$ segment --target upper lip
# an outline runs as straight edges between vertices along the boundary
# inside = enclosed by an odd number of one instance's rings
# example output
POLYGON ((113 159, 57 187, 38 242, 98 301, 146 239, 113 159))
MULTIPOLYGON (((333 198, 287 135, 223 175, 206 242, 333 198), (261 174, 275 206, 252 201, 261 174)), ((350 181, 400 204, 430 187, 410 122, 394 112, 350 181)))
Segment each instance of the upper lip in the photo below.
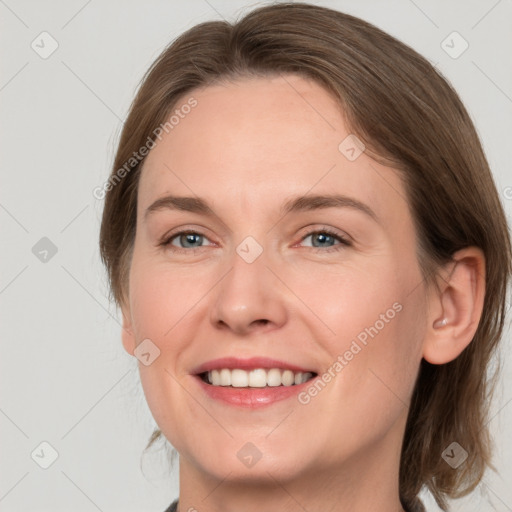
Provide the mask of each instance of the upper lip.
POLYGON ((213 370, 225 369, 242 369, 247 371, 261 368, 265 369, 278 368, 286 370, 290 370, 296 372, 308 372, 315 373, 314 371, 303 367, 280 360, 264 357, 239 358, 233 357, 225 357, 205 362, 192 370, 192 374, 199 374, 213 370))

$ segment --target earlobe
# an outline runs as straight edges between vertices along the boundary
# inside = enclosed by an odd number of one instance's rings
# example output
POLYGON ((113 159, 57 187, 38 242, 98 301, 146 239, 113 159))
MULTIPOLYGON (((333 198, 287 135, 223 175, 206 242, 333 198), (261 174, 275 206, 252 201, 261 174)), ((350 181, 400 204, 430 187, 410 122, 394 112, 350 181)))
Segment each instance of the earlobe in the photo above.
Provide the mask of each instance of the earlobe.
POLYGON ((460 354, 471 342, 477 330, 482 315, 485 293, 485 256, 479 248, 471 247, 459 251, 453 255, 453 261, 449 264, 451 271, 446 277, 441 279, 439 290, 432 293, 429 299, 429 315, 426 333, 423 346, 423 358, 432 364, 444 364, 457 358, 460 354))
POLYGON ((133 356, 136 345, 135 342, 135 337, 133 333, 131 321, 127 313, 123 310, 122 314, 123 318, 122 329, 122 334, 121 332, 123 346, 127 353, 133 356))

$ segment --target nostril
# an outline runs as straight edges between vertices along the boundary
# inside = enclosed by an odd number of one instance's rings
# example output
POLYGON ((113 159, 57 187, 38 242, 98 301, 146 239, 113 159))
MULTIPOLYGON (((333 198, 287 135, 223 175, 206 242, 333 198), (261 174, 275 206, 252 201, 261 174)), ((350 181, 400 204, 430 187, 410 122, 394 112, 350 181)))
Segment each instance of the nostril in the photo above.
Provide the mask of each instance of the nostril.
POLYGON ((268 326, 266 325, 270 324, 270 321, 266 319, 260 319, 252 322, 252 327, 258 327, 262 328, 268 326))

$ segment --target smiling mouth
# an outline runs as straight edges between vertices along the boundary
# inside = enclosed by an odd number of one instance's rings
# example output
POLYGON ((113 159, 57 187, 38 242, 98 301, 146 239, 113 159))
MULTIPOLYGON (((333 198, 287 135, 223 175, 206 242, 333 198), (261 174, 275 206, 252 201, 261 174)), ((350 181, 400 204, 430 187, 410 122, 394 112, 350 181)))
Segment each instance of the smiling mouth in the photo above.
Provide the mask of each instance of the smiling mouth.
POLYGON ((277 387, 281 386, 288 387, 302 384, 314 378, 317 374, 313 372, 295 372, 288 369, 272 368, 268 369, 260 368, 250 370, 222 368, 200 373, 199 376, 204 383, 214 386, 218 386, 236 388, 254 388, 277 387))

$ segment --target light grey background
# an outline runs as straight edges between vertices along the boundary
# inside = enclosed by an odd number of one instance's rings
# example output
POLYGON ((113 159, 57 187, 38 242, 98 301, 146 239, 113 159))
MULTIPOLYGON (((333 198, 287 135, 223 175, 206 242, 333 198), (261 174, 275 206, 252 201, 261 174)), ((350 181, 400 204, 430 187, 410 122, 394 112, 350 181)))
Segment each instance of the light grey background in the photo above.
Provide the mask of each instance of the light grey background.
MULTIPOLYGON (((99 260, 98 237, 102 203, 91 192, 107 179, 121 126, 142 74, 168 43, 185 30, 202 21, 225 18, 230 21, 260 3, 241 0, 142 1, 56 0, 48 1, 0 0, 0 50, 1 166, 0 213, 2 244, 0 284, 1 337, 0 454, 0 511, 163 511, 177 494, 177 471, 166 473, 165 452, 155 451, 144 459, 145 476, 139 466, 141 453, 155 424, 145 402, 138 375, 136 360, 125 353, 120 340, 120 316, 107 299, 107 281, 99 260), (30 46, 34 40, 39 52, 51 50, 51 39, 39 35, 46 30, 59 46, 46 60, 30 46), (56 461, 46 470, 37 465, 50 460, 50 449, 39 444, 45 440, 59 453, 56 461), (56 255, 44 254, 45 246, 35 246, 45 236, 57 247, 56 255)), ((512 176, 510 166, 510 136, 512 132, 511 1, 346 0, 313 2, 350 13, 370 21, 416 49, 438 67, 458 90, 477 126, 509 217, 512 207, 512 176), (447 36, 456 30, 470 45, 457 59, 447 54, 441 42, 459 51, 463 40, 447 36)), ((487 473, 482 484, 471 496, 454 503, 453 511, 512 511, 512 454, 512 373, 509 354, 509 323, 502 352, 505 362, 490 424, 496 443, 495 463, 500 473, 487 473)), ((440 510, 425 493, 429 511, 440 510)))

